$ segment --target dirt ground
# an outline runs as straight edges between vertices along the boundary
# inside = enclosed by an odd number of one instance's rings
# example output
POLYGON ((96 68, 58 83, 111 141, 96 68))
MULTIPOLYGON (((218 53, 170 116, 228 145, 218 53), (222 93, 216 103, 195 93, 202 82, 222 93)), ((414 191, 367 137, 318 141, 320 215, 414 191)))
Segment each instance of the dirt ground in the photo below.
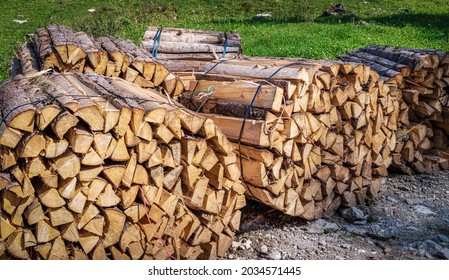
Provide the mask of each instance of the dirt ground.
POLYGON ((440 172, 431 176, 427 175, 406 176, 402 175, 392 175, 384 180, 383 188, 377 200, 355 208, 340 209, 335 216, 312 222, 306 222, 298 218, 291 217, 253 201, 249 201, 243 212, 241 228, 225 258, 230 259, 267 259, 282 260, 295 259, 299 260, 306 259, 320 260, 351 259, 363 260, 370 259, 449 259, 449 172, 440 172))

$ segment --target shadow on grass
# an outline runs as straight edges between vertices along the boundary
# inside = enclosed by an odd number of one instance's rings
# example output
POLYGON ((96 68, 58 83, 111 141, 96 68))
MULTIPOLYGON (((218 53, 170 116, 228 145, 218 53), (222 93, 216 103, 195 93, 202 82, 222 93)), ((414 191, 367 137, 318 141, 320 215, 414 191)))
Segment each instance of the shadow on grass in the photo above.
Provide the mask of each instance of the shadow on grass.
POLYGON ((399 27, 411 26, 419 28, 433 30, 437 30, 444 33, 449 33, 449 14, 439 14, 417 13, 401 13, 385 16, 370 17, 362 18, 357 16, 353 17, 344 15, 342 16, 324 17, 320 17, 316 18, 314 22, 319 23, 329 24, 352 23, 357 23, 360 21, 364 21, 368 23, 374 23, 380 25, 399 27))
POLYGON ((229 18, 217 19, 213 19, 203 23, 214 24, 230 24, 234 25, 239 24, 244 25, 267 24, 275 24, 296 23, 300 23, 309 21, 300 16, 292 16, 294 17, 277 18, 273 17, 259 18, 249 18, 241 19, 229 18))
POLYGON ((449 32, 449 14, 439 14, 417 13, 401 13, 387 16, 366 18, 365 20, 369 22, 374 22, 378 24, 400 27, 404 27, 409 25, 421 28, 430 29, 437 29, 443 32, 449 32))

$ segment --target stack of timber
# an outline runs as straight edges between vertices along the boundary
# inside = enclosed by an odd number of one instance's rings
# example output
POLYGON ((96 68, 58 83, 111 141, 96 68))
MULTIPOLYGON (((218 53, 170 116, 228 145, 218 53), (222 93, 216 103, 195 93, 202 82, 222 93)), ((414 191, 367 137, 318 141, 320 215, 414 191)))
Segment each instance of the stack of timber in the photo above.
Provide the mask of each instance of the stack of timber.
POLYGON ((0 259, 210 259, 223 256, 231 244, 240 223, 240 210, 245 204, 244 187, 239 179, 240 175, 232 145, 212 121, 169 102, 155 90, 145 89, 118 78, 108 78, 95 74, 81 74, 67 73, 26 77, 20 74, 6 81, 0 88, 2 126, 0 136, 0 259))
POLYGON ((22 60, 35 61, 31 66, 37 71, 50 69, 59 72, 95 73, 109 77, 119 77, 145 88, 161 88, 174 97, 179 95, 184 89, 181 81, 163 65, 154 60, 149 52, 137 46, 133 42, 110 36, 99 37, 95 39, 83 32, 74 32, 68 27, 60 25, 50 25, 46 28, 37 29, 29 44, 23 45, 18 56, 22 60))
MULTIPOLYGON (((141 45, 144 49, 157 52, 157 61, 166 66, 171 72, 203 72, 206 67, 208 62, 219 59, 234 59, 239 57, 242 51, 240 35, 235 32, 224 32, 197 30, 178 28, 164 28, 150 27, 145 33, 141 45)), ((189 76, 188 73, 184 73, 183 76, 189 76)))
POLYGON ((379 46, 371 46, 351 51, 339 58, 344 61, 359 62, 368 65, 386 79, 390 85, 395 85, 402 90, 401 112, 407 112, 408 116, 403 115, 403 119, 410 118, 410 123, 404 122, 397 133, 398 143, 394 151, 392 168, 396 171, 403 172, 407 174, 422 173, 429 174, 438 170, 445 170, 449 168, 449 127, 448 123, 449 117, 449 53, 444 51, 410 49, 397 47, 379 46))
POLYGON ((289 214, 310 220, 332 215, 340 205, 351 206, 364 203, 367 196, 376 197, 381 187, 380 177, 387 175, 387 169, 391 162, 391 151, 395 148, 398 117, 398 101, 388 85, 369 67, 362 64, 296 59, 247 57, 243 60, 228 60, 209 64, 204 74, 196 76, 197 80, 190 83, 190 92, 181 95, 181 103, 190 109, 198 111, 204 116, 213 120, 234 144, 239 157, 238 163, 247 189, 247 196, 289 214), (250 109, 248 109, 258 88, 259 92, 250 109), (239 133, 244 122, 243 133, 239 133), (247 120, 243 117, 248 110, 247 120))

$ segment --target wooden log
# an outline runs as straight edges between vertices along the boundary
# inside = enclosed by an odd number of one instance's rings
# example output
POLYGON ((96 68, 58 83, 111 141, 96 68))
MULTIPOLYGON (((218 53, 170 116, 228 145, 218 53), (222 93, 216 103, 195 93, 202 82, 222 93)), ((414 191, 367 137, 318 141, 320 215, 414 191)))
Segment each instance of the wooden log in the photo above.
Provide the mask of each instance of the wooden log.
POLYGON ((268 78, 274 74, 273 79, 300 81, 309 82, 309 76, 304 68, 300 69, 291 68, 287 67, 281 69, 281 67, 272 65, 267 65, 261 66, 256 63, 250 62, 242 64, 244 65, 234 64, 237 61, 230 60, 225 62, 215 63, 210 63, 205 70, 206 73, 212 74, 229 75, 242 76, 254 78, 268 78))
MULTIPOLYGON (((264 121, 245 120, 245 129, 241 138, 241 141, 245 143, 250 144, 266 147, 270 147, 270 135, 265 134, 265 127, 266 125, 264 121)), ((239 131, 241 130, 236 130, 235 127, 240 127, 242 124, 242 120, 238 118, 227 117, 218 115, 208 114, 203 115, 209 118, 214 121, 229 138, 236 141, 239 139, 239 131)), ((276 130, 271 133, 275 134, 276 130)))
MULTIPOLYGON (((224 82, 210 81, 199 81, 197 82, 191 82, 190 88, 196 92, 190 94, 197 94, 203 92, 207 94, 209 89, 211 89, 210 93, 212 94, 210 98, 224 100, 235 101, 244 105, 250 105, 255 94, 259 86, 259 84, 247 81, 224 82)), ((266 84, 260 87, 259 92, 253 103, 254 107, 264 108, 279 112, 281 108, 282 98, 284 93, 282 89, 278 87, 266 84)))
POLYGON ((1 115, 4 122, 9 127, 28 132, 32 132, 34 127, 36 109, 30 102, 26 95, 25 91, 10 80, 7 80, 0 88, 0 95, 2 96, 1 111, 1 115))

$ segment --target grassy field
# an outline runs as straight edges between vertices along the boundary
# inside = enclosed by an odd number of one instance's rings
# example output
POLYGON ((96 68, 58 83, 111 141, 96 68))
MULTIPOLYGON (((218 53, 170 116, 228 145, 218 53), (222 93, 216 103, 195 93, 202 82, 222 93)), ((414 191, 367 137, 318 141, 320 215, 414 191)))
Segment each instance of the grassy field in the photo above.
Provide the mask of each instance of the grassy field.
POLYGON ((449 0, 364 0, 347 0, 343 2, 357 17, 320 17, 333 1, 295 0, 262 1, 258 0, 195 0, 191 1, 179 0, 166 1, 154 0, 105 0, 0 0, 0 8, 2 15, 0 22, 0 82, 8 76, 7 68, 17 46, 27 40, 27 34, 33 33, 36 28, 52 24, 64 24, 78 30, 83 30, 95 36, 107 34, 129 39, 139 43, 147 26, 180 27, 240 32, 243 42, 244 53, 248 55, 287 56, 332 59, 350 49, 357 48, 370 44, 385 44, 418 48, 433 48, 449 50, 449 0), (256 13, 271 12, 271 19, 257 20, 253 19, 256 13), (12 20, 28 20, 21 25, 12 20), (93 8, 96 12, 87 12, 93 8))

